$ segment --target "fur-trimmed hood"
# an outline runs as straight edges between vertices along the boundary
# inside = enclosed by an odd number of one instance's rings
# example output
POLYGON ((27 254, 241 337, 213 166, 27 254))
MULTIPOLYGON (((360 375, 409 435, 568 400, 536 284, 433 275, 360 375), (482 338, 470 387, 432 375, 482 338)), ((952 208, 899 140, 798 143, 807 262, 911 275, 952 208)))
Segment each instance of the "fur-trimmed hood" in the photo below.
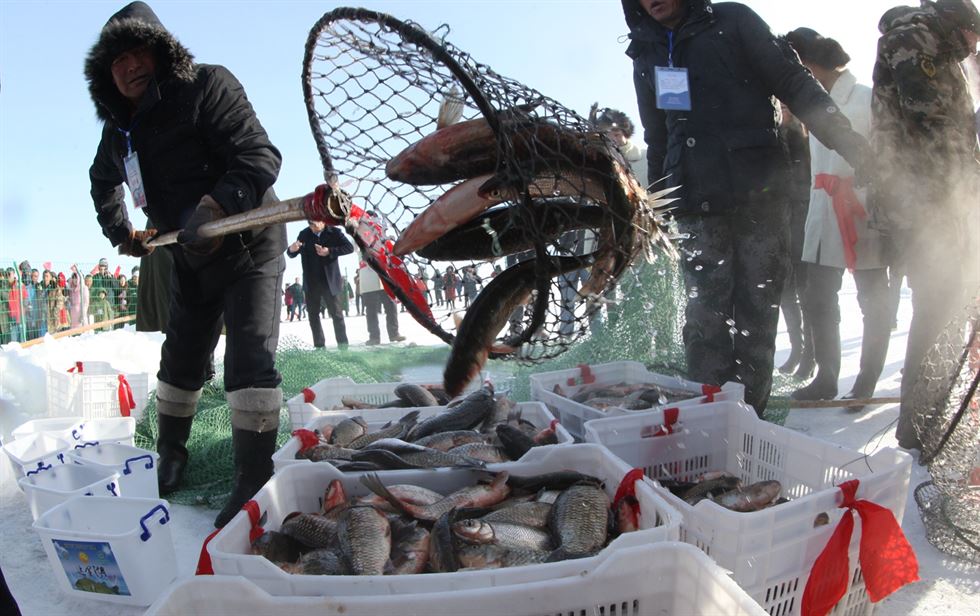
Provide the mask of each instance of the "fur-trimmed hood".
POLYGON ((121 53, 140 46, 147 46, 153 48, 157 65, 156 82, 158 86, 172 79, 189 82, 194 81, 195 67, 192 54, 163 25, 150 7, 143 2, 132 2, 113 15, 102 29, 98 40, 91 49, 85 61, 84 72, 98 117, 103 121, 127 118, 129 105, 115 85, 111 73, 111 63, 121 53))
MULTIPOLYGON (((648 28, 658 26, 655 21, 642 7, 639 0, 622 0, 623 9, 626 21, 631 31, 636 32, 641 32, 648 28)), ((711 13, 711 0, 687 0, 688 8, 688 14, 687 21, 704 13, 711 13)))

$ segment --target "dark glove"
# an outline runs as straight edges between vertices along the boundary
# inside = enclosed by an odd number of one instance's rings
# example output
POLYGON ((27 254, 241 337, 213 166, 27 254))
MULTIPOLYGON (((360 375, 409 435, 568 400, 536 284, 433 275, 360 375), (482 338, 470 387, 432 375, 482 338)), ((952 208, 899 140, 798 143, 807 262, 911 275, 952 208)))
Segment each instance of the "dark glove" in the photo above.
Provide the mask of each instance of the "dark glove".
POLYGON ((128 236, 118 247, 119 254, 138 258, 148 256, 156 248, 145 244, 157 234, 157 230, 153 229, 143 231, 139 230, 131 229, 128 236))
POLYGON ((222 219, 227 216, 219 204, 209 195, 204 195, 184 227, 176 239, 188 253, 199 256, 207 256, 218 250, 223 242, 223 236, 207 238, 198 235, 198 230, 202 225, 222 219))

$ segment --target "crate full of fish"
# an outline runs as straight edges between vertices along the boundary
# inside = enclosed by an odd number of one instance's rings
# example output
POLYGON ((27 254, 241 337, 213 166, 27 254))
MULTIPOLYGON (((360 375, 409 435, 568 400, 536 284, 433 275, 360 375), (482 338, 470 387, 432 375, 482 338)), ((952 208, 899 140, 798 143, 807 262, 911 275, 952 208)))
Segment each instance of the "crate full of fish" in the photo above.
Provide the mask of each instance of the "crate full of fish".
MULTIPOLYGON (((737 402, 716 403, 594 420, 586 424, 586 442, 601 444, 630 467, 642 468, 652 486, 683 515, 681 539, 698 546, 723 567, 732 571, 735 580, 771 614, 787 615, 799 613, 801 598, 815 560, 825 547, 843 515, 841 482, 858 480, 857 497, 889 509, 900 525, 906 504, 912 457, 891 447, 868 455, 758 419, 752 408, 737 402)), ((850 585, 847 596, 838 604, 847 606, 847 614, 865 614, 874 609, 864 589, 858 555, 860 532, 855 532, 850 547, 850 585)))
POLYGON ((518 460, 533 447, 572 443, 573 439, 541 402, 516 403, 505 396, 495 397, 490 389, 482 388, 463 397, 451 407, 395 408, 329 413, 312 420, 305 429, 295 430, 293 436, 273 457, 276 470, 295 464, 330 463, 342 470, 359 471, 433 468, 449 466, 483 467, 488 464, 518 460))
MULTIPOLYGON (((427 384, 393 382, 358 384, 348 377, 336 377, 322 380, 289 399, 287 405, 292 428, 299 428, 305 426, 315 418, 332 411, 344 411, 380 408, 404 408, 446 405, 450 402, 450 398, 439 384, 427 384)), ((479 387, 479 383, 473 383, 469 390, 479 387)))
POLYGON ((535 448, 519 462, 495 465, 492 471, 464 468, 344 473, 329 465, 292 465, 275 474, 253 499, 207 546, 215 575, 242 575, 276 596, 372 596, 429 593, 514 585, 580 575, 595 568, 603 555, 626 547, 678 539, 679 515, 635 472, 598 445, 535 448))
POLYGON ((89 418, 132 417, 138 420, 147 402, 149 393, 149 377, 147 373, 124 373, 116 369, 107 361, 76 362, 68 369, 53 367, 48 370, 47 381, 48 413, 51 417, 71 415, 89 418))
POLYGON ((578 439, 584 438, 584 423, 589 420, 635 412, 644 412, 668 406, 683 406, 723 400, 740 401, 744 399, 744 385, 730 382, 719 387, 706 385, 675 377, 650 372, 641 362, 619 361, 589 366, 584 364, 574 368, 530 375, 531 398, 546 404, 570 433, 578 439))
POLYGON ((508 586, 455 591, 451 593, 365 596, 274 596, 241 576, 197 576, 175 585, 147 611, 146 616, 206 616, 215 613, 215 597, 221 597, 221 610, 230 614, 311 614, 339 616, 376 616, 380 614, 416 614, 430 616, 500 616, 536 616, 542 614, 626 614, 634 616, 659 616, 665 614, 723 614, 727 616, 765 616, 765 612, 712 560, 694 547, 679 542, 661 542, 609 551, 598 558, 596 566, 583 569, 580 575, 508 586))

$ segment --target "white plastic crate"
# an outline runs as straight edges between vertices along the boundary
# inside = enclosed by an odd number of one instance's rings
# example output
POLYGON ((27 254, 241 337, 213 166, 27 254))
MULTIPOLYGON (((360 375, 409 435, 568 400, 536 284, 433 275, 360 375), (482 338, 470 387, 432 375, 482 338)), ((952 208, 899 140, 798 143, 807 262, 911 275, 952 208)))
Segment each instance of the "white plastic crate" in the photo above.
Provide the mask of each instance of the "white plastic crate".
MULTIPOLYGON (((694 480, 704 472, 726 470, 740 477, 744 484, 778 479, 789 502, 755 512, 737 513, 705 500, 692 507, 653 481, 656 491, 684 515, 680 538, 701 548, 721 566, 732 571, 736 581, 773 616, 799 614, 802 595, 814 561, 826 545, 844 512, 838 508, 842 499, 838 484, 855 478, 861 482, 856 496, 890 509, 901 524, 907 497, 912 457, 891 447, 870 456, 758 419, 750 407, 738 402, 722 402, 679 409, 674 433, 655 436, 665 422, 664 412, 628 415, 587 422, 586 441, 604 445, 627 464, 642 469, 652 479, 694 480), (815 526, 816 520, 826 514, 829 524, 815 526)), ((851 585, 834 612, 854 616, 874 611, 864 588, 858 558, 859 532, 855 532, 851 546, 851 585)))
POLYGON ((241 576, 198 576, 176 585, 146 612, 147 616, 209 616, 215 614, 310 614, 344 616, 412 615, 427 616, 500 616, 531 616, 548 614, 650 616, 677 615, 765 616, 765 612, 709 558, 693 547, 678 542, 664 542, 604 552, 593 568, 585 568, 574 576, 510 586, 396 596, 274 597, 241 576))
POLYGON ((64 366, 52 367, 48 370, 48 416, 72 415, 89 418, 121 417, 119 398, 120 376, 124 377, 131 387, 135 406, 130 412, 132 417, 138 419, 145 407, 148 397, 149 378, 147 373, 132 373, 124 374, 113 368, 108 362, 92 361, 88 362, 77 362, 70 373, 64 366))
POLYGON ((157 453, 128 445, 110 442, 85 446, 77 446, 66 455, 75 464, 99 469, 105 472, 117 472, 121 493, 128 497, 159 498, 157 473, 156 468, 160 457, 157 453))
POLYGON ((545 403, 573 436, 580 440, 584 438, 584 425, 586 421, 625 414, 643 413, 666 407, 681 407, 716 401, 744 401, 744 386, 733 382, 725 383, 718 392, 706 396, 706 385, 676 377, 662 375, 648 371, 642 363, 631 361, 619 361, 589 366, 581 366, 564 370, 534 374, 529 377, 531 398, 545 403), (634 384, 648 383, 676 391, 683 391, 690 394, 689 398, 638 411, 633 411, 612 407, 602 410, 575 401, 570 398, 585 387, 608 386, 621 383, 634 384), (553 393, 558 384, 568 397, 553 393))
POLYGON ((169 504, 164 500, 120 497, 85 496, 73 498, 44 513, 33 525, 40 536, 50 564, 61 588, 74 597, 141 606, 151 605, 177 578, 176 554, 171 533, 169 504))
MULTIPOLYGON (((365 420, 370 430, 380 429, 384 424, 390 421, 396 422, 406 414, 414 410, 419 411, 419 421, 446 412, 446 407, 433 407, 378 409, 359 411, 337 411, 324 413, 309 422, 305 427, 310 430, 318 430, 328 425, 334 426, 349 417, 360 416, 365 420)), ((288 466, 296 464, 328 464, 328 462, 315 462, 295 457, 300 447, 300 440, 296 437, 292 437, 272 457, 277 472, 288 466)), ((555 418, 542 403, 536 402, 518 403, 521 413, 521 417, 541 429, 547 428, 555 418)), ((574 438, 559 423, 555 430, 559 445, 574 443, 574 438)))
MULTIPOLYGON (((636 497, 641 507, 640 530, 620 535, 595 557, 492 570, 388 576, 336 576, 296 575, 287 573, 265 558, 250 553, 249 533, 251 526, 247 513, 241 512, 212 539, 208 546, 215 575, 243 575, 276 596, 314 596, 329 595, 372 596, 443 592, 467 589, 504 586, 580 575, 596 566, 601 556, 624 547, 676 540, 678 536, 679 516, 645 481, 636 484, 636 497)), ((330 465, 291 465, 275 475, 254 497, 261 513, 267 516, 265 530, 277 530, 284 517, 294 511, 317 511, 325 489, 332 480, 340 479, 350 497, 370 493, 358 480, 363 473, 342 473, 330 465)), ((506 470, 518 475, 530 475, 563 470, 573 470, 602 478, 610 498, 630 469, 604 448, 592 445, 538 447, 526 454, 522 461, 495 465, 495 471, 506 470)), ((486 472, 450 468, 445 469, 381 471, 377 473, 385 485, 410 483, 447 493, 475 483, 486 472)))
MULTIPOLYGON (((393 390, 402 383, 395 382, 358 384, 348 377, 337 377, 322 380, 287 401, 291 425, 293 429, 306 426, 314 419, 327 413, 336 412, 331 409, 342 406, 342 398, 349 398, 373 405, 379 405, 398 399, 393 390)), ((466 389, 467 393, 481 386, 480 380, 475 380, 466 389)), ((434 385, 430 383, 417 383, 423 386, 434 385)), ((374 409, 364 409, 368 412, 374 412, 374 409)), ((441 388, 441 384, 433 386, 441 388)))
POLYGON ((69 464, 60 464, 36 471, 32 471, 22 478, 18 482, 27 499, 34 520, 38 519, 43 513, 75 496, 120 496, 119 475, 113 470, 69 464))
POLYGON ((11 432, 11 439, 17 439, 22 438, 36 434, 45 433, 66 440, 71 440, 71 431, 79 426, 79 418, 75 416, 69 416, 67 417, 58 417, 30 420, 20 425, 11 432))
POLYGON ((40 470, 55 465, 60 465, 66 463, 66 454, 71 446, 69 441, 44 433, 35 433, 30 435, 5 443, 2 448, 10 462, 16 476, 24 476, 30 472, 40 470))

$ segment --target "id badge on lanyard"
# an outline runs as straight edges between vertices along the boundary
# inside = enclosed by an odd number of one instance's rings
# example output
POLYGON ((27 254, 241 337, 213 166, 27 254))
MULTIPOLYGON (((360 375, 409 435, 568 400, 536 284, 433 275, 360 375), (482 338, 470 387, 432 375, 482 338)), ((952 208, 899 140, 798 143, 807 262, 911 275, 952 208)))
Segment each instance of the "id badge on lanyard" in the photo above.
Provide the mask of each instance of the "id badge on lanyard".
POLYGON ((126 182, 129 188, 133 198, 135 209, 143 209, 147 204, 139 163, 138 154, 132 149, 130 132, 123 131, 126 138, 128 154, 123 159, 126 176, 126 182))
POLYGON ((673 44, 673 31, 668 31, 668 67, 654 66, 654 79, 656 98, 656 105, 658 109, 667 110, 691 111, 691 98, 687 68, 674 67, 672 58, 673 44))

